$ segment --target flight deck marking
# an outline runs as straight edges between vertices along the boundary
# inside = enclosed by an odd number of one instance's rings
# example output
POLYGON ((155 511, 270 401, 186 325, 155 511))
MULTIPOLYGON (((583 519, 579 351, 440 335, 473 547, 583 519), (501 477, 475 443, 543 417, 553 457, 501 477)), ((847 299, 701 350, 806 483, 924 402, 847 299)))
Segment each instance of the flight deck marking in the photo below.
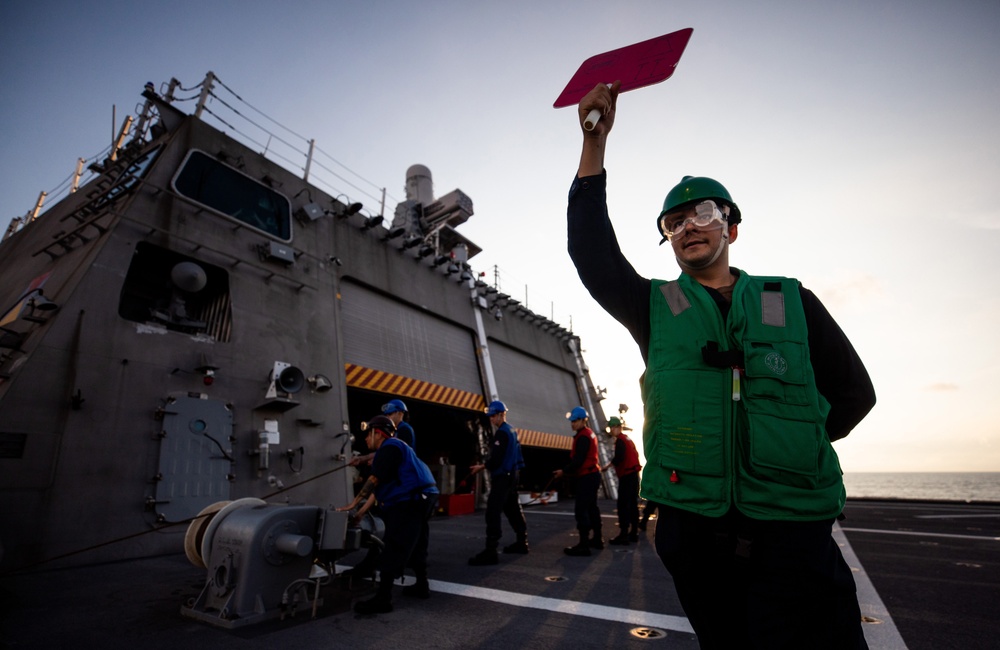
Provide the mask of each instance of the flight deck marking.
POLYGON ((1000 518, 1000 512, 996 513, 984 514, 957 514, 935 515, 918 515, 914 518, 921 519, 943 519, 976 518, 1000 518))
POLYGON ((844 533, 848 530, 835 523, 832 530, 832 537, 840 547, 844 560, 853 571, 859 605, 861 610, 864 634, 869 647, 885 650, 906 650, 906 645, 888 610, 844 533))
MULTIPOLYGON (((430 589, 437 592, 486 600, 506 604, 635 625, 639 625, 695 634, 686 617, 661 614, 556 599, 500 590, 434 580, 428 580, 430 589)), ((854 576, 863 617, 867 616, 871 621, 864 626, 864 633, 870 647, 877 647, 886 650, 906 650, 906 646, 891 616, 844 534, 848 530, 864 532, 868 529, 847 529, 834 524, 832 535, 837 542, 848 565, 859 570, 854 576)), ((564 512, 536 510, 530 510, 525 514, 572 515, 564 512)), ((893 532, 874 530, 870 532, 893 532)))
MULTIPOLYGON (((537 514, 554 515, 571 517, 576 515, 572 512, 550 511, 537 510, 531 509, 533 510, 525 510, 525 514, 537 514)), ((600 517, 617 520, 618 516, 615 514, 606 514, 602 513, 600 517)))
POLYGON ((932 537, 996 541, 1000 541, 1000 537, 982 536, 955 534, 936 533, 912 531, 896 531, 880 529, 856 528, 851 528, 843 527, 842 530, 849 532, 862 532, 892 535, 904 535, 909 536, 932 537))
POLYGON ((432 591, 474 598, 516 606, 530 608, 615 622, 661 628, 684 633, 695 634, 686 617, 652 613, 635 610, 543 597, 495 589, 471 586, 429 579, 429 585, 432 591))

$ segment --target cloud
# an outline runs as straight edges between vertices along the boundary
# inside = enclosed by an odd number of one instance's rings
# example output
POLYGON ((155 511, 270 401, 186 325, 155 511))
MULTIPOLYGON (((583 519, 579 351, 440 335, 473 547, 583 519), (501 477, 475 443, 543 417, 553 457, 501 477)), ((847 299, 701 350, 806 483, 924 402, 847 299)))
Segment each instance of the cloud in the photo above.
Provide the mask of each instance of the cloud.
POLYGON ((938 382, 925 387, 925 390, 929 390, 933 392, 950 392, 959 390, 958 384, 947 382, 938 382))
POLYGON ((972 216, 964 215, 962 218, 967 220, 970 226, 975 229, 988 230, 1000 230, 1000 214, 986 212, 970 215, 972 216))
POLYGON ((817 294, 828 308, 835 310, 839 307, 845 308, 851 305, 863 304, 882 297, 884 293, 880 282, 874 275, 860 271, 852 271, 841 275, 837 278, 828 278, 810 282, 809 288, 817 294))

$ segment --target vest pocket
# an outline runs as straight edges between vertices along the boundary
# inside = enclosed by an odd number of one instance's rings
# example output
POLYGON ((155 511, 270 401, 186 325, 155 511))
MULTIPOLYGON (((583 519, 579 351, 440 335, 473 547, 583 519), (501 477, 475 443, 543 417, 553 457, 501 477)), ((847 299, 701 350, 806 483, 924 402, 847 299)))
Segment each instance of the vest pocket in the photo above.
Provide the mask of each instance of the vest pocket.
POLYGON ((806 346, 802 343, 785 341, 770 343, 750 342, 744 343, 745 382, 744 391, 747 397, 774 400, 785 404, 806 405, 810 403, 806 383, 806 372, 808 359, 806 346))
POLYGON ((792 420, 771 415, 757 413, 749 414, 748 427, 750 471, 763 478, 782 484, 804 487, 813 487, 817 482, 820 448, 820 436, 824 434, 821 427, 813 422, 792 420))
POLYGON ((656 430, 656 460, 662 468, 691 474, 720 477, 724 475, 725 466, 724 417, 717 395, 718 378, 713 374, 698 374, 686 387, 664 385, 663 404, 661 423, 656 430))

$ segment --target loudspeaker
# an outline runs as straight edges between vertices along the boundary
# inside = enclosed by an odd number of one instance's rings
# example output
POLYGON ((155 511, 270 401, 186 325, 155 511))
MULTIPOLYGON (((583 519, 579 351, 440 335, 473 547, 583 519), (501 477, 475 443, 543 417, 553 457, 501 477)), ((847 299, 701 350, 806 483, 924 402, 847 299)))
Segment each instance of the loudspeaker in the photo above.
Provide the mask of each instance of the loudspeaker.
POLYGON ((286 362, 275 361, 270 377, 270 386, 266 395, 268 399, 277 397, 277 391, 279 390, 287 394, 297 393, 302 389, 305 383, 305 377, 303 372, 299 369, 286 362))
POLYGON ((290 366, 282 370, 276 379, 276 384, 277 388, 287 393, 291 394, 299 392, 303 388, 305 381, 305 377, 303 372, 295 366, 290 366))

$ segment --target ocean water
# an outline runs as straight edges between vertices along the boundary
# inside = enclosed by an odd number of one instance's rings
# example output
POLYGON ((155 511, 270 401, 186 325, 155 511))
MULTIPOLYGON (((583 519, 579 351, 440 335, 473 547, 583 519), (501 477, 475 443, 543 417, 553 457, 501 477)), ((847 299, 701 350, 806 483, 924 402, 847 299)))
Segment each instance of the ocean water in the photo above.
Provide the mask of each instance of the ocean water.
POLYGON ((848 498, 857 497, 914 499, 921 500, 980 501, 1000 502, 1000 472, 908 472, 886 473, 855 472, 845 473, 844 478, 848 498))

